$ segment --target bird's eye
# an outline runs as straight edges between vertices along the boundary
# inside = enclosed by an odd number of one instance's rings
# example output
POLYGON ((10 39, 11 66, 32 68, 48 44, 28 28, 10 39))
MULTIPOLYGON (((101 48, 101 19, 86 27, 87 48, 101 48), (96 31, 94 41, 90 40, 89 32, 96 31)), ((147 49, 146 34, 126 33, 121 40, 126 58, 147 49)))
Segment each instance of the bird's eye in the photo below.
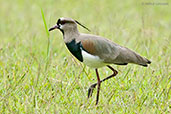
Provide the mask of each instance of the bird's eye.
POLYGON ((60 24, 63 25, 67 22, 64 21, 61 21, 60 24))

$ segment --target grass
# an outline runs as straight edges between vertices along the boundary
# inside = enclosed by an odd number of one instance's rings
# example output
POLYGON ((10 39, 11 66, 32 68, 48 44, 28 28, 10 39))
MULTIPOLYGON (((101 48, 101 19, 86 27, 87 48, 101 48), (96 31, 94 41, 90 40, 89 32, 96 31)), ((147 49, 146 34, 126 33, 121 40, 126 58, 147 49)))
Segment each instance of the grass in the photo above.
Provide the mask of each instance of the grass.
MULTIPOLYGON (((90 0, 84 1, 66 0, 32 1, 34 0, 28 1, 19 0, 15 1, 9 0, 7 1, 0 1, 0 5, 1 9, 0 14, 0 85, 0 113, 158 113, 171 113, 171 54, 171 28, 170 1, 160 0, 154 2, 159 3, 168 3, 168 5, 143 5, 142 2, 147 3, 150 1, 138 1, 134 0, 121 2, 117 0, 105 1, 94 1, 90 0), (101 87, 99 105, 95 107, 96 91, 94 93, 92 98, 87 99, 87 92, 88 88, 91 84, 96 82, 96 78, 94 69, 90 69, 72 57, 63 42, 62 35, 59 31, 54 31, 49 34, 47 31, 49 27, 53 26, 59 17, 70 17, 76 19, 91 29, 91 34, 96 34, 107 38, 119 44, 127 47, 150 59, 153 63, 147 68, 131 64, 127 66, 121 66, 111 65, 120 72, 116 77, 103 83, 101 87)), ((112 73, 108 68, 100 68, 100 73, 101 79, 112 73)), ((90 33, 89 32, 79 26, 80 32, 90 33)))

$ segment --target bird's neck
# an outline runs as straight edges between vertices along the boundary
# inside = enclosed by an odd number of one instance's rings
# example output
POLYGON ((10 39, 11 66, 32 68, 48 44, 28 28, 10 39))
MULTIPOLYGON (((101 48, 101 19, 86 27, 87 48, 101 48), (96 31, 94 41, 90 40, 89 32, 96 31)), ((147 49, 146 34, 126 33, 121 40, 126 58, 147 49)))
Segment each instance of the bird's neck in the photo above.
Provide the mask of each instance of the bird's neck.
POLYGON ((76 38, 80 35, 79 31, 76 29, 73 29, 69 30, 65 30, 63 34, 64 41, 65 43, 70 42, 76 38))

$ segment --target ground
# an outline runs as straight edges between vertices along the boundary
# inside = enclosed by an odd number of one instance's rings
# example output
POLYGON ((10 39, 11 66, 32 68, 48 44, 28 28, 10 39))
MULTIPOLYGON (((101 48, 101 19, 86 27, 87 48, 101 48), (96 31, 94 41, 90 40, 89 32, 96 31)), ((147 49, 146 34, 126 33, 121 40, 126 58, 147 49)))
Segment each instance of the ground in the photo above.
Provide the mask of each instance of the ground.
MULTIPOLYGON (((155 1, 143 0, 139 1, 135 0, 127 1, 122 2, 118 0, 103 0, 99 1, 91 0, 46 0, 28 0, 11 0, 5 1, 1 0, 0 3, 0 74, 0 113, 160 113, 171 113, 171 31, 171 17, 170 13, 171 9, 169 0, 159 0, 155 1), (146 68, 132 64, 125 66, 121 66, 111 65, 119 72, 116 77, 105 82, 101 86, 99 106, 95 106, 96 94, 96 88, 91 99, 87 99, 87 91, 89 86, 93 83, 97 82, 94 69, 90 69, 82 64, 71 55, 64 44, 61 32, 57 30, 50 33, 47 32, 47 29, 54 25, 59 17, 70 17, 77 20, 81 23, 89 28, 92 32, 89 32, 83 28, 79 27, 79 32, 94 34, 108 38, 114 42, 127 47, 146 57, 153 62, 146 68), (46 22, 47 28, 45 26, 46 22)), ((106 67, 99 69, 101 79, 113 73, 106 67)))

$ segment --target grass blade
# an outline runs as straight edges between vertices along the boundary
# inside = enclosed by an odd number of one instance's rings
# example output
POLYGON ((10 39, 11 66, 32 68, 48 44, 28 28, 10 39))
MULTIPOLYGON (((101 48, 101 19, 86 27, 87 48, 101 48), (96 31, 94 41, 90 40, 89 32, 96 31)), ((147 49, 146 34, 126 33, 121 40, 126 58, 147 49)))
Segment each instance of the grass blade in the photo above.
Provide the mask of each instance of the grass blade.
POLYGON ((51 47, 50 49, 51 45, 50 36, 47 26, 44 14, 43 9, 41 9, 42 18, 44 23, 44 25, 46 32, 48 40, 47 53, 46 62, 45 71, 47 70, 49 63, 50 55, 50 51, 51 47))

